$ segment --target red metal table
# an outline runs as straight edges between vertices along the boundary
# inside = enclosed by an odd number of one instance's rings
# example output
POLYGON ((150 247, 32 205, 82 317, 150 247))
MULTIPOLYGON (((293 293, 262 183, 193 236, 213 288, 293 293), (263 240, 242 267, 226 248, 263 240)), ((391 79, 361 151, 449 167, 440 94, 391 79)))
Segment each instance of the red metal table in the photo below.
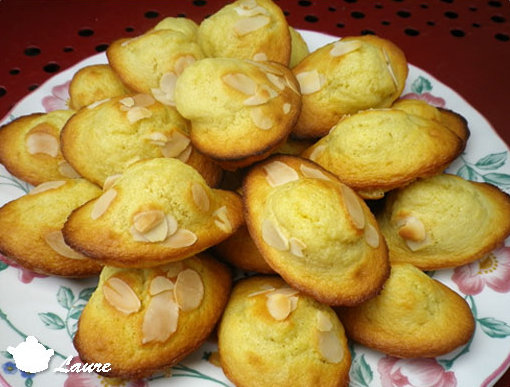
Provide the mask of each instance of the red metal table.
MULTIPOLYGON (((317 31, 339 36, 367 34, 375 34, 393 41, 404 50, 409 62, 425 70, 459 93, 488 120, 506 143, 510 144, 509 106, 510 86, 510 1, 503 0, 275 0, 287 16, 289 24, 297 28, 317 31)), ((2 59, 0 63, 0 116, 4 116, 16 102, 58 71, 68 68, 82 59, 105 50, 110 42, 121 37, 137 36, 166 16, 186 16, 198 22, 220 8, 226 1, 216 0, 147 1, 86 0, 0 0, 0 44, 2 59)), ((510 386, 510 371, 496 385, 497 387, 510 386)))

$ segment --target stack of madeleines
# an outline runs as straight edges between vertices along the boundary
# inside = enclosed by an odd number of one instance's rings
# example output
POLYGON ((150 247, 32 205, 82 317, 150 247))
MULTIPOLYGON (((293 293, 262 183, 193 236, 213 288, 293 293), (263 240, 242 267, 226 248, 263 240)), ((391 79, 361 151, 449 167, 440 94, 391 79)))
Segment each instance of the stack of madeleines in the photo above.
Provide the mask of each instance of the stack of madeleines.
POLYGON ((409 71, 404 53, 390 41, 374 36, 344 37, 311 53, 299 32, 289 26, 281 9, 270 0, 238 0, 225 6, 199 24, 185 18, 166 18, 142 35, 113 42, 107 50, 108 64, 85 67, 76 73, 70 85, 69 109, 20 117, 0 129, 0 162, 15 176, 36 186, 30 193, 3 206, 0 211, 0 245, 1 252, 24 267, 45 274, 70 277, 99 276, 99 285, 82 313, 74 343, 83 362, 112 364, 108 377, 143 378, 168 369, 200 346, 217 327, 220 364, 227 377, 238 386, 347 386, 351 361, 347 339, 396 357, 436 357, 467 343, 474 332, 473 314, 463 298, 422 271, 460 266, 480 258, 503 242, 510 233, 510 197, 495 187, 443 173, 465 148, 469 135, 467 123, 459 114, 416 100, 399 100, 409 71), (232 268, 249 271, 252 275, 237 280, 232 268))

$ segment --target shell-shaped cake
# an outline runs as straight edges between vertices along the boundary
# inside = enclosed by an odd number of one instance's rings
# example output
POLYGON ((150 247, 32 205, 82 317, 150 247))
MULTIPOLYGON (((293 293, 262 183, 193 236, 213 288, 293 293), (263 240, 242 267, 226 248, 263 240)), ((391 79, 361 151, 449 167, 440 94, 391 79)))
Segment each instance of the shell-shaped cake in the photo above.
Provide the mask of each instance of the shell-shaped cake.
POLYGON ((292 69, 300 84, 301 92, 303 96, 303 105, 299 119, 293 131, 293 136, 304 139, 318 138, 323 136, 344 116, 372 108, 385 108, 390 106, 402 93, 408 73, 407 61, 402 51, 393 42, 374 36, 367 35, 347 37, 321 47, 309 55, 292 69))
POLYGON ((63 239, 62 228, 69 214, 75 209, 88 201, 100 196, 101 190, 95 185, 84 179, 66 179, 68 180, 51 181, 40 184, 27 194, 4 205, 0 210, 0 229, 4 230, 0 235, 0 250, 2 254, 24 267, 35 272, 66 277, 83 277, 97 275, 101 270, 102 266, 97 262, 86 257, 68 246, 63 239))
POLYGON ((380 294, 373 298, 357 306, 349 308, 341 308, 337 311, 344 326, 348 337, 368 347, 393 356, 405 358, 434 357, 447 353, 468 342, 473 334, 475 326, 473 316, 467 302, 450 288, 431 278, 411 264, 393 264, 391 274, 380 294))
POLYGON ((222 368, 229 379, 238 386, 265 386, 272 385, 293 387, 324 386, 347 386, 351 361, 347 340, 341 323, 331 308, 290 287, 278 277, 255 276, 238 282, 234 288, 220 323, 218 331, 218 345, 222 368))
POLYGON ((143 34, 129 39, 120 39, 113 42, 106 51, 107 57, 110 65, 120 78, 130 89, 140 93, 151 94, 162 103, 169 105, 174 105, 173 98, 173 89, 176 79, 187 65, 204 57, 202 50, 196 41, 196 31, 192 20, 181 18, 168 18, 161 21, 157 26, 143 34))
POLYGON ((198 41, 207 57, 224 57, 277 62, 287 66, 289 63, 291 51, 291 37, 286 18, 279 6, 270 0, 238 0, 225 6, 212 15, 201 22, 198 32, 198 41))
POLYGON ((424 270, 433 270, 464 265, 482 257, 502 244, 510 233, 510 196, 491 184, 468 181, 455 175, 443 174, 431 178, 419 180, 389 194, 382 210, 377 216, 381 230, 387 242, 391 262, 405 262, 410 263, 424 270))
POLYGON ((120 174, 130 165, 136 161, 158 157, 177 158, 197 169, 211 186, 216 186, 220 181, 222 172, 220 167, 193 149, 189 136, 189 123, 172 107, 161 104, 148 94, 136 94, 116 97, 90 105, 76 113, 66 124, 61 135, 62 151, 67 161, 84 177, 102 187, 110 177, 120 174))
POLYGON ((68 219, 63 230, 65 240, 69 245, 102 263, 120 267, 151 267, 183 259, 202 251, 228 238, 242 223, 242 204, 239 195, 233 192, 214 189, 210 188, 196 170, 177 159, 169 158, 156 158, 138 162, 128 167, 122 175, 112 182, 100 197, 87 203, 73 212, 68 219))
POLYGON ((432 176, 442 172, 464 149, 465 141, 448 128, 437 121, 411 114, 399 109, 373 109, 354 114, 339 121, 328 134, 302 153, 302 156, 310 159, 336 175, 343 182, 355 190, 363 197, 369 199, 382 198, 387 191, 406 185, 418 178, 432 176))
POLYGON ((243 182, 243 199, 245 207, 245 219, 251 236, 267 263, 293 287, 329 305, 352 305, 357 304, 375 295, 381 288, 389 273, 389 265, 386 245, 375 219, 365 202, 351 189, 342 183, 334 176, 310 161, 292 156, 274 156, 251 168, 243 182))
POLYGON ((64 158, 61 151, 60 138, 60 132, 67 121, 75 112, 70 110, 57 110, 47 113, 37 113, 17 118, 0 128, 0 161, 11 174, 33 185, 38 185, 44 182, 48 181, 79 177, 77 173, 64 158))
POLYGON ((181 261, 149 269, 123 269, 106 266, 101 274, 98 286, 82 312, 74 340, 74 344, 82 361, 90 363, 110 363, 112 369, 104 376, 127 378, 140 378, 147 377, 158 371, 164 371, 198 348, 208 337, 220 317, 228 298, 231 284, 230 272, 227 267, 208 256, 203 254, 181 261))
POLYGON ((78 110, 95 102, 102 101, 109 98, 125 95, 131 92, 122 82, 110 66, 106 64, 98 64, 84 67, 75 73, 69 86, 69 105, 73 110, 78 110))
POLYGON ((188 66, 177 80, 175 91, 176 107, 180 114, 191 121, 191 141, 199 151, 215 160, 225 169, 234 169, 246 166, 266 157, 280 145, 285 142, 300 112, 301 100, 296 79, 288 68, 277 63, 259 62, 233 58, 206 58, 188 66))

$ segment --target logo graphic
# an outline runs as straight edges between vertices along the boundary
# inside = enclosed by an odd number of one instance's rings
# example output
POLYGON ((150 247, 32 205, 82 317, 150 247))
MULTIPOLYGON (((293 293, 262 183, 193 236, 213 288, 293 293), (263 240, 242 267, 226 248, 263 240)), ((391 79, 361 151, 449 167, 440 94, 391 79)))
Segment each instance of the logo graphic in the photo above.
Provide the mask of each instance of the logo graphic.
POLYGON ((41 344, 38 341, 34 336, 28 336, 25 342, 22 342, 15 347, 8 346, 7 350, 13 357, 17 368, 22 371, 29 373, 35 373, 47 370, 50 358, 54 355, 54 349, 47 349, 41 344))

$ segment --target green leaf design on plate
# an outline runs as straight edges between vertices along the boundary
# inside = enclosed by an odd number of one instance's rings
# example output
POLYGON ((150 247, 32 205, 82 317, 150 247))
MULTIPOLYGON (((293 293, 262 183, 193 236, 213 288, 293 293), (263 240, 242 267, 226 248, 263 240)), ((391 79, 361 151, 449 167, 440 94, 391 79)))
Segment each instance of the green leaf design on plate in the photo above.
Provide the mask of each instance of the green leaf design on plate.
POLYGON ((95 290, 95 288, 93 287, 91 288, 86 288, 81 291, 80 292, 78 297, 80 300, 87 301, 89 300, 95 290))
POLYGON ((2 271, 8 268, 9 266, 8 264, 2 261, 0 261, 0 271, 2 271))
POLYGON ((31 186, 27 183, 12 176, 2 176, 4 175, 0 176, 0 185, 5 185, 14 187, 22 191, 26 194, 31 190, 31 186))
POLYGON ((6 358, 8 359, 12 359, 13 357, 9 352, 5 351, 1 351, 0 353, 6 358))
POLYGON ((359 356, 361 357, 356 357, 352 363, 351 370, 350 369, 351 386, 364 386, 368 387, 373 379, 373 373, 370 367, 366 361, 364 355, 359 356))
POLYGON ((68 287, 61 286, 57 294, 57 300, 59 304, 63 307, 68 310, 72 307, 75 297, 71 289, 67 288, 68 287))
POLYGON ((477 172, 471 167, 466 164, 465 163, 456 173, 456 175, 467 180, 477 181, 477 172))
POLYGON ((482 158, 476 162, 475 166, 480 169, 485 170, 492 170, 497 169, 505 164, 507 157, 507 151, 503 152, 490 154, 482 158))
POLYGON ((47 313, 40 313, 38 314, 41 320, 45 325, 47 327, 51 329, 59 330, 65 328, 65 324, 63 320, 57 315, 53 313, 49 312, 47 313))
POLYGON ((85 304, 80 304, 73 306, 70 310, 69 314, 69 318, 78 320, 85 306, 85 304))
POLYGON ((489 317, 487 318, 481 318, 477 320, 481 325, 483 331, 489 336, 493 338, 504 338, 510 335, 510 326, 505 322, 489 317))
POLYGON ((425 78, 421 76, 419 76, 411 85, 411 90, 416 93, 420 94, 431 91, 432 89, 432 85, 430 81, 425 78))
POLYGON ((487 173, 489 174, 484 174, 483 177, 484 181, 491 184, 502 187, 510 187, 510 175, 501 173, 487 173))
POLYGON ((25 382, 25 386, 28 387, 32 387, 33 385, 33 381, 32 377, 30 377, 26 379, 25 382))

